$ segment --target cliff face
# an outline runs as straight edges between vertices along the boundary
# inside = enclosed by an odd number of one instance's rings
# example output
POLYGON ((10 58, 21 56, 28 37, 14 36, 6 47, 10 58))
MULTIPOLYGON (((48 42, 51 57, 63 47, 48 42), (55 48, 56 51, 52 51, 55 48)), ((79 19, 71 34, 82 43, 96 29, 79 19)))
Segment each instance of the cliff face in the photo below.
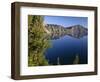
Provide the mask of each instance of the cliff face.
POLYGON ((64 27, 60 25, 51 24, 47 24, 46 26, 45 24, 45 30, 47 30, 49 31, 45 33, 50 33, 48 34, 55 36, 53 35, 57 36, 68 35, 76 38, 80 38, 88 34, 88 32, 87 28, 84 27, 80 25, 76 25, 68 27, 64 27))
POLYGON ((63 26, 52 24, 48 24, 44 26, 46 27, 45 28, 51 33, 62 33, 66 31, 66 30, 63 26))
POLYGON ((82 37, 88 34, 88 29, 80 25, 76 25, 74 26, 68 27, 66 28, 67 32, 67 34, 73 37, 78 38, 82 37), (68 30, 69 30, 69 31, 68 32, 68 30))

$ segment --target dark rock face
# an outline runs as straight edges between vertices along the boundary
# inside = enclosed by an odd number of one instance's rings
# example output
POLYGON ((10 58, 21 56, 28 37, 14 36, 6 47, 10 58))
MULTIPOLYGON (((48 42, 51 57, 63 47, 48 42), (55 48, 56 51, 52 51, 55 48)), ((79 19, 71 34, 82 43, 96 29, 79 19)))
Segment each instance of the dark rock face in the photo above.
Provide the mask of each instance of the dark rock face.
POLYGON ((44 26, 48 29, 46 30, 48 30, 52 33, 63 33, 67 30, 63 27, 64 26, 52 24, 48 24, 44 26))
POLYGON ((70 31, 68 32, 66 33, 71 36, 76 38, 80 38, 87 35, 88 33, 88 29, 80 25, 76 25, 74 26, 68 27, 65 29, 70 31))
POLYGON ((82 37, 87 35, 88 33, 88 29, 80 25, 76 25, 68 27, 64 27, 60 25, 51 24, 47 24, 46 26, 45 24, 45 28, 49 31, 51 36, 54 40, 55 37, 56 39, 66 35, 68 35, 75 38, 82 38, 82 37))

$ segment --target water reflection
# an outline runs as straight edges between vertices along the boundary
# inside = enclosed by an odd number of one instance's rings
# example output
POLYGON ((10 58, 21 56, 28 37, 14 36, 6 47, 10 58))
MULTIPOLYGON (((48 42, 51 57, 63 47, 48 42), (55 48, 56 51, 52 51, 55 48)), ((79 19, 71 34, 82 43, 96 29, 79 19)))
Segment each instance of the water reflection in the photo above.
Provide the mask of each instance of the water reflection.
POLYGON ((49 24, 48 26, 47 24, 45 28, 47 32, 48 29, 47 35, 48 34, 47 36, 49 36, 51 40, 55 39, 59 39, 59 38, 64 36, 67 35, 78 39, 83 37, 87 35, 88 33, 88 29, 80 25, 76 25, 68 27, 65 27, 65 28, 59 25, 55 25, 49 24))
POLYGON ((60 37, 68 36, 79 39, 85 37, 83 36, 87 36, 87 33, 78 33, 74 34, 70 33, 69 34, 63 33, 61 34, 53 33, 49 35, 46 34, 46 38, 52 40, 56 40, 62 38, 60 37))
POLYGON ((48 38, 48 40, 51 40, 52 46, 51 48, 47 49, 46 53, 45 51, 46 59, 49 60, 49 64, 52 65, 62 65, 77 64, 87 64, 87 38, 86 38, 88 33, 86 32, 88 31, 83 31, 71 32, 71 31, 67 33, 54 33, 47 35, 46 34, 46 38, 48 38))

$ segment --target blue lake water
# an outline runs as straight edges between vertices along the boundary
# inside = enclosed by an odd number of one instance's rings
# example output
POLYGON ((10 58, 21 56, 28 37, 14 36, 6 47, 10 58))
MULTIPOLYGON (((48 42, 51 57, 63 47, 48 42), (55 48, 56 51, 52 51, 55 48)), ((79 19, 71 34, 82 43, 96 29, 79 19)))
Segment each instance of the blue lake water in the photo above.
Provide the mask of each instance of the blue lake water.
POLYGON ((51 48, 48 48, 45 53, 45 56, 49 63, 49 64, 53 65, 57 65, 57 60, 59 57, 59 61, 60 65, 69 65, 73 64, 74 58, 75 60, 76 55, 78 55, 79 59, 79 64, 87 64, 88 62, 87 63, 88 59, 87 61, 88 57, 88 55, 87 48, 88 50, 87 41, 87 36, 85 36, 81 38, 75 38, 67 35, 65 36, 64 36, 60 38, 55 40, 51 40, 51 44, 52 44, 51 48))

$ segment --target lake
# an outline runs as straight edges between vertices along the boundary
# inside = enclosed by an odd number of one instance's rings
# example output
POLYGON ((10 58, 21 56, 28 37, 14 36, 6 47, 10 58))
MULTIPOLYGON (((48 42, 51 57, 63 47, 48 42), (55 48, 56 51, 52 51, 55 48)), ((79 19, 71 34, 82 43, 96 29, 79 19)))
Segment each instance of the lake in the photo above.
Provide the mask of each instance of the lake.
POLYGON ((87 52, 88 47, 87 44, 88 46, 87 41, 88 43, 87 38, 87 36, 82 37, 80 38, 76 38, 68 35, 64 35, 66 36, 63 36, 57 39, 56 36, 54 40, 54 36, 52 40, 51 38, 51 44, 52 44, 51 48, 48 48, 45 53, 45 57, 48 61, 50 65, 58 65, 58 60, 59 62, 59 64, 62 65, 69 65, 73 64, 74 59, 75 61, 76 56, 78 56, 79 60, 78 64, 87 64, 88 62, 87 58, 88 60, 88 50, 87 52))

